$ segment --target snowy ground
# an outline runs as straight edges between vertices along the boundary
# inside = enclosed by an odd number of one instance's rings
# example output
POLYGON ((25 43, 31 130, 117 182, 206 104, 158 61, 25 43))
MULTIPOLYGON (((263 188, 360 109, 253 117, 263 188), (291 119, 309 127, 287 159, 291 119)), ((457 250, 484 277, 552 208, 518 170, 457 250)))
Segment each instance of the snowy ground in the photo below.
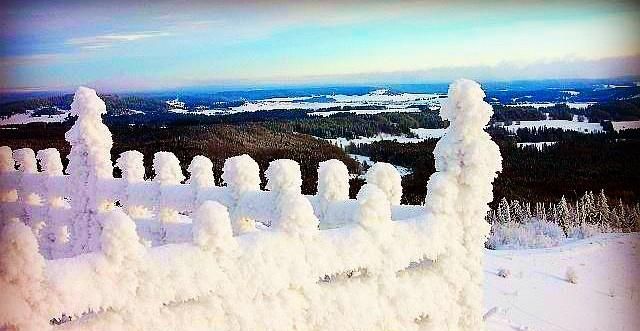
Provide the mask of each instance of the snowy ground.
POLYGON ((34 110, 27 110, 25 113, 15 114, 9 117, 0 120, 0 126, 4 125, 8 125, 25 124, 35 122, 44 122, 48 123, 59 122, 63 122, 67 119, 69 115, 68 111, 62 114, 51 115, 37 116, 33 116, 34 110))
POLYGON ((530 146, 534 146, 535 147, 539 150, 541 150, 545 147, 547 147, 555 144, 558 142, 552 141, 550 142, 531 142, 517 143, 517 146, 522 148, 530 146))
POLYGON ((485 251, 485 307, 488 331, 538 330, 547 331, 575 331, 640 330, 640 233, 632 234, 608 234, 569 243, 563 246, 545 249, 485 251), (566 280, 567 268, 574 269, 577 279, 575 285, 566 280), (506 279, 497 275, 500 269, 508 270, 511 274, 506 279))
POLYGON ((640 121, 622 121, 618 122, 612 122, 613 129, 617 132, 618 132, 629 129, 640 129, 640 121))
POLYGON ((436 129, 416 128, 414 129, 410 129, 413 134, 417 136, 416 138, 412 138, 402 135, 392 135, 384 133, 379 133, 372 137, 362 137, 351 139, 341 137, 334 139, 324 139, 339 147, 344 148, 352 143, 356 145, 369 144, 373 142, 386 140, 391 141, 396 141, 400 143, 418 143, 430 138, 439 138, 443 136, 446 131, 446 128, 436 129))
MULTIPOLYGON (((438 94, 426 93, 392 93, 385 89, 379 89, 363 95, 320 95, 305 97, 277 98, 273 98, 248 102, 240 106, 231 108, 231 113, 242 112, 251 112, 264 110, 285 109, 297 109, 316 110, 334 107, 384 106, 385 109, 371 110, 357 110, 345 111, 361 114, 371 114, 390 111, 395 112, 415 112, 420 111, 411 105, 428 105, 434 109, 438 109, 445 98, 438 94), (319 102, 313 98, 322 98, 323 101, 319 102)), ((325 114, 313 112, 312 115, 321 116, 326 116, 337 113, 336 110, 325 114)))
POLYGON ((528 121, 517 121, 510 125, 504 127, 507 131, 515 132, 519 129, 523 128, 527 128, 531 129, 536 128, 558 128, 566 130, 569 130, 586 133, 593 133, 602 132, 603 128, 600 123, 591 123, 582 121, 582 122, 574 118, 574 120, 550 120, 528 121))
MULTIPOLYGON (((574 109, 585 109, 589 106, 598 103, 596 102, 563 102, 559 103, 547 102, 520 102, 515 104, 508 104, 505 106, 512 107, 524 107, 543 108, 547 108, 556 106, 558 104, 566 104, 569 108, 574 109)), ((571 94, 568 92, 580 93, 573 91, 562 91, 571 94)))

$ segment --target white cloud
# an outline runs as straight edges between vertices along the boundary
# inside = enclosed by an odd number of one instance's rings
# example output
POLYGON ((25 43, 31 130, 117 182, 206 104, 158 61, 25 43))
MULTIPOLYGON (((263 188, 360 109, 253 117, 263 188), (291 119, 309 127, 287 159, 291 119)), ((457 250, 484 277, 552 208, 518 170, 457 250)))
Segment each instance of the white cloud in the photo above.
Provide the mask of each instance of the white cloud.
POLYGON ((96 49, 109 47, 117 43, 137 41, 145 39, 170 36, 173 34, 161 31, 146 31, 144 32, 139 32, 124 34, 109 34, 85 37, 71 38, 66 41, 66 44, 79 46, 85 49, 96 49))
POLYGON ((0 67, 12 67, 22 65, 47 64, 61 59, 65 55, 58 53, 44 53, 42 54, 37 54, 21 55, 0 57, 0 67))

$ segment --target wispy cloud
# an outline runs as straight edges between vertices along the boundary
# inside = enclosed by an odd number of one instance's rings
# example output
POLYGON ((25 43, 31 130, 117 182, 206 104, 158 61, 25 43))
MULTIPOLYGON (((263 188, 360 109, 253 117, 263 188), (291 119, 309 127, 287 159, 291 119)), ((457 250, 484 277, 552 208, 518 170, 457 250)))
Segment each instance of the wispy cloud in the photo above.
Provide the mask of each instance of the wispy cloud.
POLYGON ((78 46, 84 49, 97 49, 109 47, 115 44, 129 42, 137 41, 145 39, 163 37, 171 36, 171 33, 162 31, 146 31, 142 32, 138 32, 122 34, 109 34, 93 36, 83 37, 71 38, 66 41, 66 44, 71 45, 78 46))
POLYGON ((13 67, 23 65, 45 65, 61 59, 65 55, 58 53, 46 53, 42 54, 34 54, 24 55, 8 56, 0 57, 0 67, 13 67))

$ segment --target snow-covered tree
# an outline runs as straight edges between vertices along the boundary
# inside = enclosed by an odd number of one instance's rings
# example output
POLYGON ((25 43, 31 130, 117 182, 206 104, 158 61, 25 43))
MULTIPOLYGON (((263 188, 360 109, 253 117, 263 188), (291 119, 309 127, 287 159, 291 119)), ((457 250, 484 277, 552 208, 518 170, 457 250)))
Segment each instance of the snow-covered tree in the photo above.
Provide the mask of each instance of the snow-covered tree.
POLYGON ((556 220, 566 234, 572 226, 572 219, 568 204, 564 196, 563 195, 560 201, 557 206, 557 216, 556 220))
POLYGON ((530 221, 533 216, 532 213, 531 204, 530 202, 526 202, 526 204, 523 204, 524 212, 525 218, 526 216, 526 221, 530 221))
POLYGON ((545 221, 547 220, 546 209, 544 203, 539 202, 537 203, 536 204, 536 209, 535 214, 536 212, 536 218, 539 220, 545 221))
POLYGON ((602 227, 608 226, 609 211, 610 212, 606 195, 605 196, 604 190, 601 190, 595 202, 596 210, 595 208, 596 214, 596 219, 599 225, 602 227))
POLYGON ((511 221, 515 223, 522 223, 523 221, 523 211, 520 204, 518 200, 512 200, 510 204, 511 217, 511 221))
POLYGON ((498 206, 498 219, 500 223, 505 224, 511 223, 511 213, 509 204, 507 200, 503 197, 500 202, 498 206))

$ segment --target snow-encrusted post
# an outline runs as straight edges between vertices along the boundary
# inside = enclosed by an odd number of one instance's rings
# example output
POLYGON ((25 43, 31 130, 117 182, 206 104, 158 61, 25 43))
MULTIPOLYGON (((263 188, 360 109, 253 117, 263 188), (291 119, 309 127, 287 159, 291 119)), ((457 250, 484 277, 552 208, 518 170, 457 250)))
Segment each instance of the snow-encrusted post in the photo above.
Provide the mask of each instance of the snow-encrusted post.
POLYGON ((72 228, 73 250, 70 255, 99 250, 100 246, 100 234, 102 226, 99 214, 101 201, 97 198, 101 188, 100 181, 112 178, 113 169, 110 153, 113 143, 111 134, 108 128, 103 124, 101 116, 106 113, 106 105, 97 95, 94 90, 84 87, 79 87, 76 92, 71 107, 71 114, 78 117, 72 128, 65 135, 65 139, 71 144, 71 150, 68 156, 69 161, 67 172, 70 176, 70 181, 72 217, 72 228))
POLYGON ((391 206, 388 202, 388 197, 385 191, 384 191, 374 184, 364 184, 357 195, 357 199, 358 207, 355 212, 356 213, 354 220, 363 227, 370 230, 380 229, 391 222, 391 206))
POLYGON ((336 159, 330 159, 319 164, 318 173, 318 193, 321 223, 330 203, 336 201, 344 201, 349 199, 349 174, 346 165, 342 162, 336 159))
POLYGON ((120 169, 124 183, 124 192, 121 197, 120 200, 128 215, 135 218, 146 214, 146 210, 144 206, 136 205, 135 194, 140 192, 135 192, 136 185, 144 182, 145 170, 143 161, 144 155, 138 151, 131 150, 121 153, 116 161, 116 167, 120 169))
POLYGON ((278 193, 294 193, 301 194, 301 187, 302 183, 300 166, 297 162, 289 159, 281 159, 270 162, 269 166, 265 173, 267 180, 266 190, 278 193))
POLYGON ((2 294, 0 305, 0 327, 8 327, 7 329, 27 330, 32 331, 49 329, 47 317, 48 313, 47 308, 49 303, 46 299, 48 293, 45 272, 45 259, 39 254, 37 241, 31 230, 23 223, 15 221, 0 227, 0 290, 2 294))
POLYGON ((489 231, 489 224, 484 220, 488 209, 487 205, 492 199, 492 183, 501 169, 501 157, 498 147, 484 130, 492 114, 492 107, 484 101, 485 94, 478 83, 461 78, 450 85, 447 99, 440 112, 441 117, 450 123, 446 133, 438 142, 434 150, 436 172, 430 178, 427 186, 426 211, 428 219, 447 222, 450 234, 450 246, 446 264, 448 269, 444 274, 459 294, 460 314, 458 321, 458 330, 484 330, 482 319, 482 259, 484 243, 489 231))
POLYGON ((389 163, 377 162, 368 170, 365 176, 365 179, 367 183, 375 185, 384 192, 387 197, 387 199, 392 206, 399 205, 401 201, 402 193, 401 176, 395 167, 389 163))
MULTIPOLYGON (((115 209, 107 213, 104 222, 104 228, 101 234, 101 251, 110 263, 117 267, 127 266, 129 268, 121 268, 120 271, 125 272, 130 272, 134 270, 139 263, 145 249, 143 245, 140 241, 136 231, 136 225, 130 217, 120 209, 115 209)), ((130 291, 135 292, 136 288, 131 288, 130 291)))
POLYGON ((226 207, 215 201, 205 201, 193 214, 193 242, 204 250, 219 252, 225 252, 235 248, 237 244, 233 236, 230 217, 226 207))
POLYGON ((59 257, 64 244, 66 244, 66 238, 63 236, 56 238, 58 234, 65 232, 61 228, 64 224, 59 212, 64 204, 64 198, 59 194, 62 190, 55 190, 64 183, 59 181, 63 175, 63 167, 60 154, 58 150, 54 148, 48 148, 37 152, 36 157, 40 164, 42 171, 42 175, 45 176, 45 180, 43 196, 46 200, 46 218, 44 231, 39 239, 41 249, 45 255, 54 258, 59 257))
POLYGON ((153 167, 155 174, 153 181, 158 184, 157 212, 161 223, 171 223, 176 221, 178 217, 178 211, 167 207, 165 207, 172 197, 171 191, 165 189, 168 187, 180 184, 185 178, 182 172, 178 158, 171 152, 158 152, 154 154, 153 167))
POLYGON ((194 199, 193 202, 194 206, 198 206, 203 203, 205 198, 202 195, 202 191, 207 188, 215 186, 215 182, 213 172, 213 162, 208 158, 201 155, 197 155, 192 160, 187 170, 190 175, 187 183, 191 185, 193 192, 194 199))
POLYGON ((229 207, 232 211, 232 222, 234 234, 240 234, 246 232, 255 230, 255 220, 237 216, 238 202, 244 193, 260 190, 260 186, 259 165, 248 155, 245 154, 233 157, 227 159, 224 164, 222 178, 226 184, 230 194, 231 202, 229 207))
POLYGON ((318 227, 318 219, 314 214, 313 207, 309 201, 301 192, 302 179, 300 166, 296 161, 285 159, 279 159, 271 162, 265 173, 268 181, 266 187, 269 191, 275 192, 277 194, 275 202, 276 206, 276 217, 273 227, 286 233, 292 235, 300 235, 305 236, 314 233, 318 227))
POLYGON ((19 217, 27 226, 33 227, 37 226, 36 221, 30 210, 29 206, 34 205, 40 205, 41 201, 40 196, 33 190, 40 185, 38 184, 32 175, 37 174, 37 163, 34 151, 29 148, 21 148, 13 151, 13 158, 16 162, 20 176, 19 176, 17 188, 18 195, 18 199, 21 209, 19 217))
MULTIPOLYGON (((13 158, 13 153, 10 147, 6 146, 2 146, 0 149, 0 203, 6 203, 15 202, 18 200, 17 185, 17 179, 15 165, 15 161, 13 158)), ((17 216, 14 212, 9 210, 9 208, 0 208, 0 226, 3 222, 14 218, 17 216)))

